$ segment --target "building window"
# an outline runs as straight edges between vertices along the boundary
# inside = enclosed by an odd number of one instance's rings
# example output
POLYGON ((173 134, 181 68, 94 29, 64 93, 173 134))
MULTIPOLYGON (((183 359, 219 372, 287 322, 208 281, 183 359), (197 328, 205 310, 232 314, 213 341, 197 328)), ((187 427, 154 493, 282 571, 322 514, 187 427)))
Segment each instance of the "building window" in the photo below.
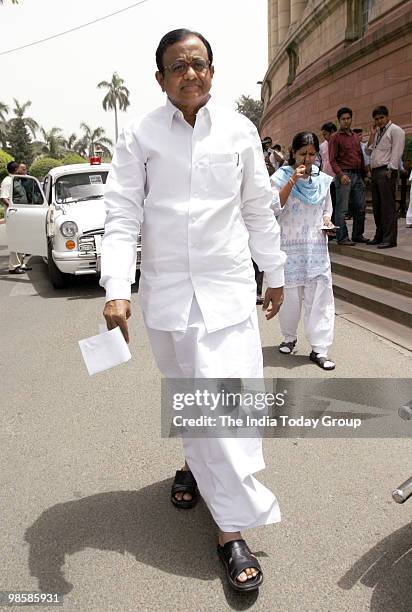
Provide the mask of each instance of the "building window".
POLYGON ((287 85, 291 85, 295 79, 299 62, 298 48, 296 43, 292 43, 292 44, 288 46, 286 50, 288 55, 289 61, 289 72, 287 81, 287 85))
POLYGON ((371 11, 375 3, 375 0, 347 0, 347 25, 345 35, 345 39, 348 43, 354 41, 362 37, 367 32, 369 21, 371 11))
POLYGON ((373 4, 373 0, 362 0, 362 35, 368 30, 369 17, 373 4))

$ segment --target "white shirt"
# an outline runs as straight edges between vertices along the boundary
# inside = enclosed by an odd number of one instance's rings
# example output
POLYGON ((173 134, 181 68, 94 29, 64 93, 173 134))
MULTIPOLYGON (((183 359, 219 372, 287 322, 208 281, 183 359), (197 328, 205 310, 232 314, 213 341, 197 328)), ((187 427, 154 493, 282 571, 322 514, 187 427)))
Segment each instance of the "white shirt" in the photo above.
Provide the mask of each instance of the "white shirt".
POLYGON ((142 223, 142 255, 139 297, 146 324, 151 328, 169 331, 186 330, 192 301, 195 294, 209 333, 247 320, 255 307, 256 291, 251 254, 261 270, 266 272, 268 285, 273 288, 284 284, 283 268, 285 257, 280 248, 280 230, 271 210, 271 189, 256 128, 241 114, 216 107, 211 101, 199 110, 194 129, 185 121, 181 112, 168 100, 165 105, 132 123, 120 136, 107 181, 105 194, 106 214, 105 232, 102 244, 101 283, 106 289, 106 299, 130 299, 130 286, 135 277, 136 237, 142 223))
POLYGON ((370 157, 370 165, 372 169, 385 166, 389 169, 398 170, 400 161, 403 154, 405 143, 405 134, 404 130, 390 121, 382 131, 377 130, 373 143, 369 148, 366 148, 366 152, 370 157))
POLYGON ((328 145, 328 141, 324 140, 320 145, 320 153, 322 161, 322 168, 323 172, 324 172, 330 176, 335 177, 335 173, 334 173, 330 163, 329 156, 328 145))
POLYGON ((8 175, 3 180, 1 184, 0 191, 0 198, 6 199, 10 200, 11 198, 12 176, 8 175))

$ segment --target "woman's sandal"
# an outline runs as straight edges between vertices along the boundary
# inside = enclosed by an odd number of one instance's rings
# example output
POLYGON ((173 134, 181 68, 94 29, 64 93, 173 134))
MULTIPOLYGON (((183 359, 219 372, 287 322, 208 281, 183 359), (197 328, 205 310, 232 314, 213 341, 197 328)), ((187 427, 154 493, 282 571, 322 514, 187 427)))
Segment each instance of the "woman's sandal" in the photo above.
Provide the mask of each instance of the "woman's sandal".
POLYGON ((285 354, 291 354, 295 348, 297 340, 293 340, 295 341, 285 342, 285 341, 280 344, 278 349, 280 353, 285 354))
POLYGON ((335 363, 332 361, 327 357, 320 356, 315 352, 313 350, 309 356, 310 360, 314 362, 321 368, 325 370, 331 370, 335 369, 335 363))
POLYGON ((244 539, 240 539, 227 542, 224 546, 218 545, 217 550, 218 555, 225 566, 228 580, 232 588, 238 591, 253 591, 258 589, 261 585, 263 581, 263 573, 260 565, 257 559, 251 552, 244 539), (247 579, 244 583, 236 579, 246 568, 253 568, 259 571, 254 578, 247 579))
POLYGON ((187 470, 177 470, 171 489, 171 501, 177 508, 189 509, 195 506, 198 500, 198 492, 197 483, 191 471, 187 470), (192 496, 192 500, 183 500, 185 499, 178 500, 175 496, 176 493, 189 494, 192 496))

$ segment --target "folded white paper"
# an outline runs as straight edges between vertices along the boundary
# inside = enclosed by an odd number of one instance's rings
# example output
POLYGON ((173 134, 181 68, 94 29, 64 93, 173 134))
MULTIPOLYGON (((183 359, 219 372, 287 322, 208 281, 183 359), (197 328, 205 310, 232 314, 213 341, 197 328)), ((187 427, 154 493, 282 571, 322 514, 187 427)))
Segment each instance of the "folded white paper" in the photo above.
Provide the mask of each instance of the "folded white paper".
POLYGON ((79 341, 80 348, 89 376, 111 368, 126 362, 131 359, 131 353, 119 326, 109 331, 102 329, 105 325, 99 325, 99 334, 79 341))

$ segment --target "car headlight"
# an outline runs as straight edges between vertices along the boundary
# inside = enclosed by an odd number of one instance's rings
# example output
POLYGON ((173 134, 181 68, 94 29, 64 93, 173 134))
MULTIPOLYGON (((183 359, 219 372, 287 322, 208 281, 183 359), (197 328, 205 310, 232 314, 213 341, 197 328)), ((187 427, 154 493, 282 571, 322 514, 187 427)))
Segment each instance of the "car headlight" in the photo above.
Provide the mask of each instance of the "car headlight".
POLYGON ((71 238, 75 236, 78 232, 78 228, 75 222, 71 221, 66 221, 60 226, 60 230, 63 236, 67 238, 71 238))

